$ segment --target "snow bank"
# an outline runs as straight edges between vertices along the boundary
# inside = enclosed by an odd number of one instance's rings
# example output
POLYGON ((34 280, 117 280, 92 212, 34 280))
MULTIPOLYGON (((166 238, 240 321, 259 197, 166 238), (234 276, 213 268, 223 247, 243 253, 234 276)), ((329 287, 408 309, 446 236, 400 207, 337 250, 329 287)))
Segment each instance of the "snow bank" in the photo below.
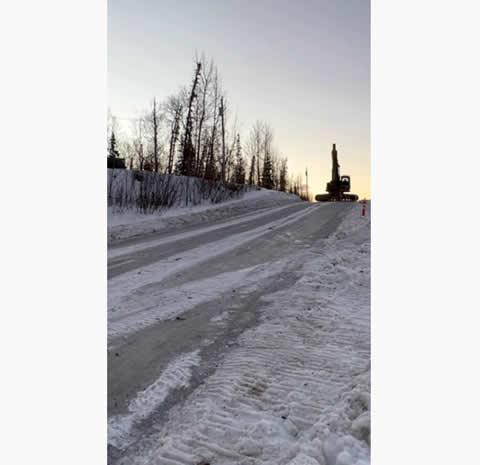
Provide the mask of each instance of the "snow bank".
POLYGON ((221 182, 211 182, 200 178, 162 174, 146 171, 115 169, 109 169, 107 175, 107 191, 108 205, 116 211, 123 211, 127 209, 134 209, 143 213, 150 213, 164 209, 182 205, 187 206, 196 206, 206 201, 217 203, 239 197, 245 192, 250 191, 252 186, 221 182))
POLYGON ((241 193, 241 198, 231 200, 227 200, 217 204, 208 201, 196 206, 188 206, 180 205, 167 209, 163 209, 153 213, 146 214, 130 209, 121 211, 111 206, 108 210, 108 236, 110 241, 117 241, 167 229, 180 229, 186 226, 192 226, 212 221, 236 217, 243 214, 251 213, 263 208, 271 208, 302 201, 296 195, 262 189, 252 190, 241 193))

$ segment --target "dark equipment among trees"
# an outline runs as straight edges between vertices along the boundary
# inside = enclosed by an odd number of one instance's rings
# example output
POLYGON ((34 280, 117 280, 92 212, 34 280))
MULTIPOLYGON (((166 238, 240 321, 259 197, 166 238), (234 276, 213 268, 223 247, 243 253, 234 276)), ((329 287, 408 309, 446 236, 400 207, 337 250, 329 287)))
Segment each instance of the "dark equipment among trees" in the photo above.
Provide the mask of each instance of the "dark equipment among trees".
POLYGON ((332 155, 332 177, 331 181, 327 183, 326 190, 329 194, 322 194, 316 195, 315 200, 319 202, 326 201, 358 201, 358 195, 354 194, 346 194, 346 192, 350 192, 350 176, 346 175, 340 176, 339 166, 337 155, 336 144, 333 144, 332 155))
POLYGON ((241 145, 236 120, 231 125, 229 105, 215 63, 202 55, 201 59, 196 57, 191 84, 162 102, 153 96, 150 106, 137 118, 119 118, 130 121, 130 134, 125 134, 118 140, 120 133, 116 117, 108 111, 107 144, 108 167, 181 176, 192 178, 186 186, 188 196, 196 178, 208 181, 205 185, 215 190, 217 185, 243 184, 294 193, 304 199, 301 177, 288 176, 287 159, 282 159, 279 150, 273 144, 273 130, 267 122, 257 120, 251 129, 249 137, 241 145))
POLYGON ((107 159, 107 168, 124 169, 126 169, 125 160, 122 158, 109 157, 107 159))

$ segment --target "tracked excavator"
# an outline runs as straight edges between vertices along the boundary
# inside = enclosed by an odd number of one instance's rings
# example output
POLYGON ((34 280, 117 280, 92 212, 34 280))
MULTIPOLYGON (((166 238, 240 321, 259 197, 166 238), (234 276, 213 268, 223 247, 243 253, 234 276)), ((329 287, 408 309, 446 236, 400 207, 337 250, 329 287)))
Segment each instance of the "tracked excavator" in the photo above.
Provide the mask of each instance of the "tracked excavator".
POLYGON ((333 144, 332 155, 332 179, 327 183, 326 190, 329 194, 320 194, 316 195, 315 200, 319 202, 348 201, 358 201, 358 195, 354 194, 349 194, 346 192, 350 192, 350 176, 346 175, 340 176, 337 150, 336 149, 336 144, 333 144))

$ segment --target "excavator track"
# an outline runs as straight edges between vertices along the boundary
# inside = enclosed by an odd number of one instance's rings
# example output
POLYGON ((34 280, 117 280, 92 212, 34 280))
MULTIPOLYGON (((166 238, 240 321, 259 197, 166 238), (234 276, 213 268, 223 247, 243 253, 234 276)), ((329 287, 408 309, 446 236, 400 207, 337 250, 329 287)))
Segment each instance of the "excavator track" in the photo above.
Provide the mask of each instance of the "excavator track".
POLYGON ((329 194, 318 194, 320 195, 316 195, 315 200, 318 202, 326 202, 345 201, 349 202, 347 201, 353 202, 358 201, 359 198, 358 195, 352 194, 343 194, 342 198, 337 198, 329 194))

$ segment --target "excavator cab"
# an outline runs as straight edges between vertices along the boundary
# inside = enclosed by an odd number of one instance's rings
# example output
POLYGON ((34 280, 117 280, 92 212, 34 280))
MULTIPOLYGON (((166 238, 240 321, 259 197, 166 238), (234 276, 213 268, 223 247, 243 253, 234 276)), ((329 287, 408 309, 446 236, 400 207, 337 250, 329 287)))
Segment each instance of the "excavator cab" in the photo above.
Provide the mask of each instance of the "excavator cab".
POLYGON ((342 192, 350 192, 350 176, 346 175, 342 175, 344 176, 341 176, 340 180, 342 187, 342 192))

